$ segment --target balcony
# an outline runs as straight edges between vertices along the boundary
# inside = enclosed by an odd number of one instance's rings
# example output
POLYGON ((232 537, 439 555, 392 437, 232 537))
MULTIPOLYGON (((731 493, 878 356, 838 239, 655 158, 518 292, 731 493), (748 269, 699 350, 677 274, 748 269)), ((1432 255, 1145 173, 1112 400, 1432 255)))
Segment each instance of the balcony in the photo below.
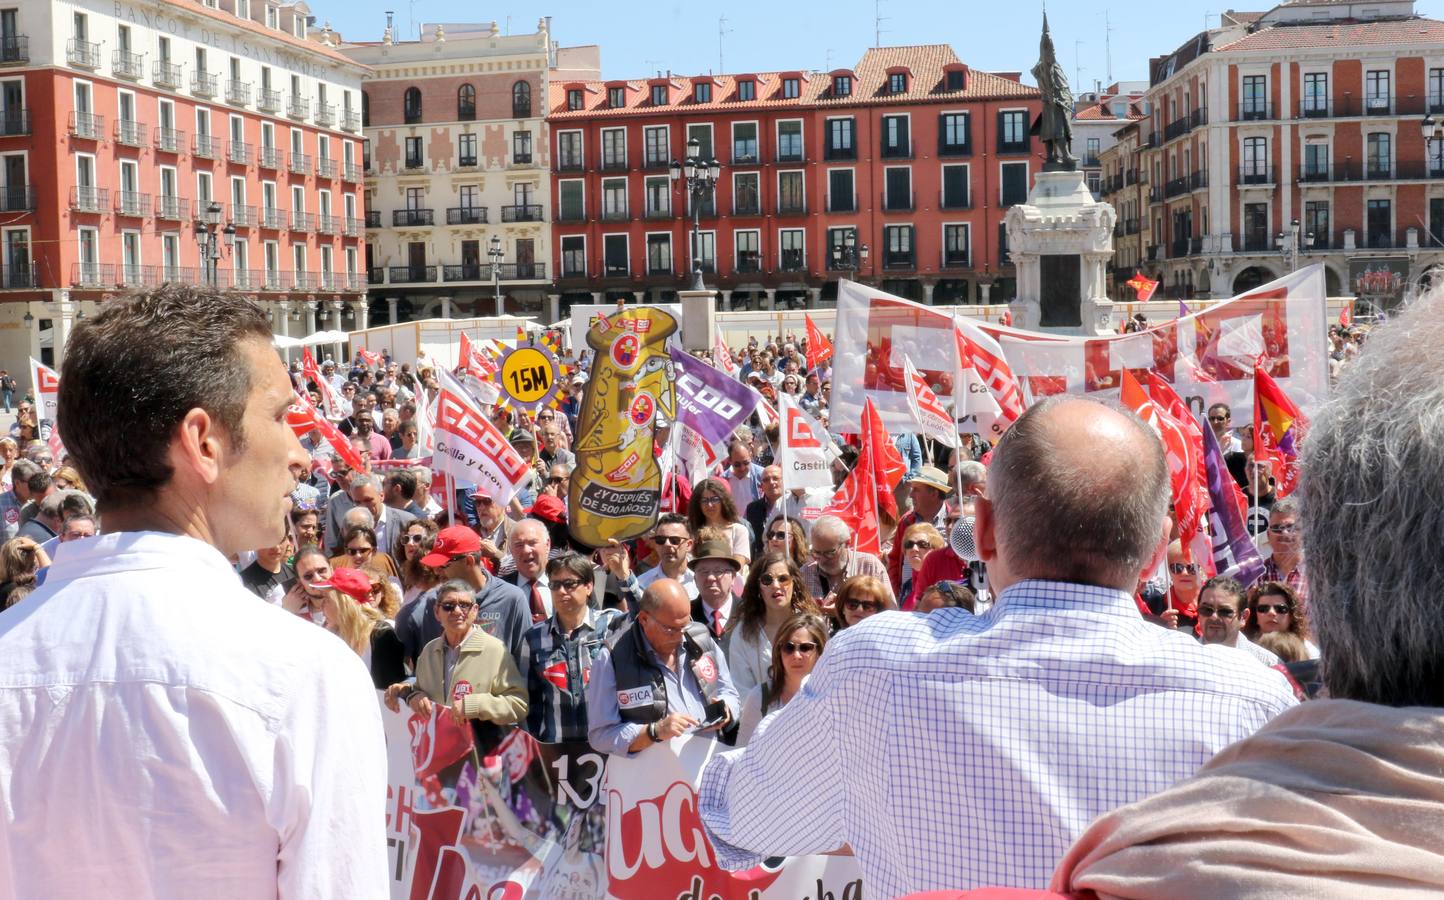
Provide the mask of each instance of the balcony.
POLYGON ((122 190, 115 193, 115 215, 136 218, 143 218, 149 215, 151 204, 151 194, 122 190))
POLYGON ((446 265, 442 267, 442 277, 445 282, 481 281, 490 279, 490 272, 491 266, 474 263, 457 265, 446 265))
POLYGON ((563 154, 558 156, 557 170, 563 172, 582 171, 584 167, 582 158, 580 154, 563 154))
POLYGON ((339 229, 339 220, 335 215, 319 214, 314 219, 315 229, 318 234, 327 235, 335 235, 339 229))
POLYGON ((220 155, 220 141, 213 136, 197 134, 193 136, 192 156, 216 160, 220 155))
POLYGON ((343 181, 354 183, 359 183, 362 179, 361 169, 354 163, 348 161, 343 163, 342 168, 342 175, 343 181))
POLYGON ((20 212, 33 211, 35 207, 35 200, 32 185, 13 185, 0 188, 0 212, 20 212))
POLYGON ((1083 167, 1090 168, 1096 168, 1100 166, 1098 155, 1085 153, 1079 160, 1079 164, 1083 167))
POLYGON ((759 200, 756 197, 739 201, 734 199, 732 214, 735 216, 758 216, 762 214, 762 208, 759 200))
POLYGON ((1260 100, 1244 99, 1239 102, 1233 122, 1271 121, 1276 119, 1276 113, 1274 104, 1260 100))
POLYGON ((1124 224, 1124 231, 1125 235, 1134 235, 1139 233, 1140 229, 1140 220, 1134 218, 1132 219, 1127 219, 1124 224))
POLYGON ((286 228, 288 218, 285 210, 273 207, 263 207, 261 211, 261 227, 265 229, 282 230, 286 228))
POLYGON ((250 103, 252 88, 252 83, 234 80, 226 81, 225 99, 229 104, 245 106, 250 103))
POLYGON ((29 135, 31 132, 29 111, 25 109, 9 109, 0 114, 0 137, 19 136, 29 135))
MULTIPOLYGON (((497 273, 500 281, 529 280, 546 280, 546 265, 542 263, 509 263, 496 266, 497 273)), ((490 277, 490 270, 485 277, 490 277)))
POLYGON ((410 265, 406 266, 395 266, 389 267, 389 283, 394 284, 405 284, 432 283, 436 281, 437 267, 433 265, 410 265))
MULTIPOLYGON (((827 146, 824 150, 824 159, 830 161, 853 160, 857 159, 857 154, 855 146, 827 146)), ((779 157, 779 162, 783 161, 779 157)))
POLYGON ((913 253, 883 253, 882 265, 885 270, 916 270, 916 263, 913 253))
POLYGON ((352 216, 345 216, 343 223, 343 234, 347 237, 356 237, 360 235, 363 225, 362 219, 352 216))
POLYGON ((601 214, 601 221, 627 221, 630 217, 628 210, 625 206, 617 207, 608 207, 604 205, 601 214))
MULTIPOLYGON (((660 220, 673 218, 674 216, 670 203, 660 205, 649 205, 644 209, 643 218, 649 220, 660 220)), ((578 221, 584 221, 584 216, 578 221)))
MULTIPOLYGON (((783 199, 778 201, 777 212, 777 216, 803 216, 807 215, 807 206, 805 202, 783 199)), ((704 209, 704 216, 706 212, 704 209)))
POLYGON ((1255 165, 1241 167, 1236 171, 1235 184, 1239 186, 1273 186, 1275 182, 1275 174, 1273 166, 1265 166, 1255 165))
POLYGON ((367 210, 365 213, 365 228, 381 228, 381 214, 379 210, 367 210))
POLYGON ((486 224, 488 220, 487 209, 479 206, 447 207, 446 214, 446 221, 448 225, 467 225, 486 224))
POLYGON ((941 134, 939 136, 938 155, 948 157, 959 157, 972 155, 972 149, 970 140, 962 143, 948 143, 941 134))
POLYGON ((238 290, 259 290, 263 283, 261 270, 253 269, 236 269, 234 270, 219 270, 217 276, 222 285, 238 290))
POLYGON ((1331 97, 1307 96, 1300 100, 1296 109, 1296 119, 1351 118, 1369 116, 1390 116, 1421 115, 1428 111, 1439 98, 1428 99, 1415 95, 1397 96, 1372 96, 1358 97, 1346 93, 1342 98, 1331 97))
POLYGON ((316 109, 315 124, 320 127, 332 127, 336 119, 336 106, 332 104, 318 103, 316 109))
POLYGON ((154 130, 154 142, 156 151, 175 154, 179 154, 186 145, 186 133, 170 128, 158 127, 154 130))
POLYGON ((381 267, 368 267, 366 275, 367 283, 371 285, 380 285, 385 283, 385 270, 381 267))
POLYGON ((104 212, 109 203, 109 190, 92 186, 76 186, 71 188, 70 199, 70 208, 74 211, 86 213, 99 213, 104 212))
POLYGON ((282 152, 276 147, 263 145, 260 149, 258 160, 260 167, 270 169, 277 170, 281 168, 282 160, 282 152))
POLYGON ((1187 177, 1179 177, 1167 181, 1163 187, 1163 195, 1165 199, 1170 199, 1189 192, 1189 181, 1187 177))
POLYGON ((213 98, 219 94, 219 75, 199 71, 192 74, 191 85, 191 93, 198 96, 213 98))
POLYGON ((854 196, 850 195, 846 197, 828 197, 826 208, 828 213, 852 213, 857 211, 857 207, 854 196))
POLYGON ((797 273, 803 273, 807 272, 806 260, 801 251, 795 250, 782 250, 778 272, 797 273))
POLYGON ((1205 189, 1208 185, 1207 172, 1202 170, 1192 172, 1189 176, 1189 191, 1195 191, 1205 189))
POLYGON ((429 208, 395 209, 392 216, 393 227, 409 227, 434 226, 433 210, 429 208))
POLYGON ((910 142, 895 144, 883 144, 881 148, 881 157, 885 159, 901 160, 912 159, 913 156, 910 142))
POLYGON ((885 192, 881 198, 881 209, 885 212, 912 212, 914 208, 913 199, 911 192, 885 192))
POLYGON ((140 80, 144 75, 143 55, 122 49, 112 50, 112 72, 115 77, 131 80, 140 80))
POLYGON ((71 287, 92 288, 110 287, 116 285, 116 273, 114 264, 103 264, 91 262, 77 262, 72 264, 71 287))
POLYGON ((473 154, 463 154, 458 157, 458 168, 474 168, 478 166, 478 157, 473 154))
POLYGON ((779 146, 775 155, 775 163, 801 163, 805 161, 805 154, 801 148, 794 149, 790 149, 786 147, 779 146))
POLYGON ((257 102, 257 108, 261 111, 273 113, 279 113, 283 107, 282 92, 262 87, 258 93, 257 102))
POLYGON ((1026 136, 1017 140, 1008 140, 1000 135, 997 142, 997 153, 1028 153, 1031 149, 1031 142, 1030 138, 1026 136))
POLYGON ((256 207, 252 206, 232 203, 229 208, 229 221, 238 228, 247 228, 256 226, 258 222, 256 207))
POLYGON ((28 264, 12 265, 0 267, 0 288, 7 289, 25 289, 39 287, 38 281, 34 267, 28 264))
POLYGON ((252 153, 252 146, 246 142, 230 141, 228 145, 228 160, 232 163, 245 165, 250 163, 252 153))
POLYGON ((130 264, 121 264, 118 268, 118 284, 123 287, 136 288, 151 286, 157 284, 158 273, 156 267, 152 267, 130 264))
POLYGON ((543 221, 543 207, 539 204, 521 204, 517 205, 505 205, 501 207, 502 223, 523 222, 538 222, 543 221))
POLYGON ((618 172, 624 172, 629 170, 627 159, 624 155, 623 157, 604 158, 601 165, 601 171, 618 172))
POLYGON ((308 154, 292 152, 289 156, 288 171, 293 174, 305 176, 311 174, 311 158, 308 154))
POLYGON ((312 232, 316 231, 317 225, 316 215, 300 211, 293 210, 291 214, 290 230, 294 232, 312 232))
POLYGON ((69 131, 72 136, 78 138, 97 141, 102 138, 104 129, 104 117, 93 113, 78 111, 71 113, 69 119, 69 131))
POLYGON ((1168 122, 1165 126, 1163 134, 1163 138, 1164 142, 1169 142, 1189 132, 1188 120, 1187 117, 1181 117, 1168 122))
POLYGON ((324 179, 335 179, 337 172, 337 163, 335 159, 327 157, 317 159, 317 176, 324 179))
POLYGON ((8 35, 0 38, 0 64, 24 63, 29 61, 28 42, 28 35, 8 35))
POLYGON ((314 291, 319 289, 319 279, 317 273, 299 272, 293 272, 291 280, 291 289, 297 291, 314 291))
POLYGON ((961 196, 945 191, 941 191, 939 198, 940 209, 953 210, 962 210, 971 209, 971 197, 967 193, 961 196))
POLYGON ((347 110, 343 111, 342 122, 342 128, 347 131, 358 132, 362 128, 360 114, 353 110, 347 110))
POLYGON ((183 67, 179 64, 172 63, 167 60, 159 60, 152 64, 152 80, 156 86, 171 89, 179 89, 183 80, 183 67))
POLYGON ((425 163, 421 156, 413 156, 408 154, 403 161, 403 171, 415 173, 423 170, 425 163))
POLYGON ((968 252, 964 249, 951 251, 944 249, 941 254, 941 258, 940 267, 946 270, 951 269, 953 270, 970 268, 971 264, 968 252))
POLYGON ((300 120, 305 118, 309 115, 310 107, 310 100, 295 94, 289 97, 287 105, 287 115, 291 118, 300 120))
POLYGON ((101 65, 100 44, 81 40, 73 38, 67 41, 66 59, 68 64, 80 68, 92 70, 98 70, 101 65))
POLYGON ((148 127, 145 123, 122 119, 115 122, 115 143, 135 148, 142 148, 147 145, 148 133, 148 127))

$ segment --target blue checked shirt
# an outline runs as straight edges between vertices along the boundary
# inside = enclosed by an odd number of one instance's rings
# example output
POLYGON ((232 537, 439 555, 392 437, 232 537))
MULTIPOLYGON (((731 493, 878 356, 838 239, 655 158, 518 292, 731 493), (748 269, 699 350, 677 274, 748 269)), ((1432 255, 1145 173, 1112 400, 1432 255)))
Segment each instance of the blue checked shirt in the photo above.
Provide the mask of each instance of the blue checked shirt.
POLYGON ((1045 888, 1056 862, 1095 816, 1154 793, 1193 773, 1218 750, 1247 736, 1296 702, 1283 677, 1242 654, 1211 653, 1190 636, 1144 622, 1127 593, 1071 583, 1025 581, 1004 590, 992 611, 976 616, 951 607, 923 615, 886 611, 842 632, 829 645, 801 694, 764 723, 745 749, 717 756, 705 768, 699 793, 700 812, 721 864, 731 870, 757 864, 762 857, 819 853, 849 844, 858 858, 871 896, 891 897, 921 891, 999 886, 1045 888))
POLYGON ((601 610, 589 609, 586 620, 569 635, 562 634, 555 614, 531 626, 524 636, 520 667, 527 680, 529 703, 526 728, 538 741, 549 743, 568 741, 586 741, 588 732, 586 698, 586 689, 594 660, 602 649, 614 625, 624 614, 617 609, 601 610))

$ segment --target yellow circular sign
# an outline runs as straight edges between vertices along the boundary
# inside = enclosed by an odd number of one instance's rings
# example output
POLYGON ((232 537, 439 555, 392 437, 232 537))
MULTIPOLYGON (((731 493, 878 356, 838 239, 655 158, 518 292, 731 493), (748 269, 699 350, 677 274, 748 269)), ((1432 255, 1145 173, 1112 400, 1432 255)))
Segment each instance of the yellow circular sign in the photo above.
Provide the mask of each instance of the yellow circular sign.
POLYGON ((557 376, 554 360, 539 348, 523 346, 510 351, 502 362, 499 374, 502 391, 517 404, 526 406, 540 403, 552 392, 557 376))

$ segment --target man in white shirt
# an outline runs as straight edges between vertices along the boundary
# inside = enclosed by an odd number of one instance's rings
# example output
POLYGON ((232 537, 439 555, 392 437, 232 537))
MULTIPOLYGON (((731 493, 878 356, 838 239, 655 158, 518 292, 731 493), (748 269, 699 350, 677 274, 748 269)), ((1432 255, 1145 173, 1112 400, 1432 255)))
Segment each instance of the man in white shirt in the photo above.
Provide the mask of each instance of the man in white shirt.
POLYGON ((1225 403, 1215 403, 1207 410, 1207 418, 1222 451, 1225 455, 1244 452, 1241 440, 1232 428, 1231 417, 1231 408, 1225 403))
POLYGON ((503 580, 515 585, 520 589, 527 600, 533 624, 544 620, 552 614, 550 590, 545 568, 551 548, 550 536, 544 524, 535 518, 525 518, 517 523, 511 534, 509 545, 511 556, 515 564, 515 571, 503 576, 503 580))
POLYGON ((1268 650, 1251 642, 1241 631, 1248 622, 1251 613, 1245 590, 1239 582, 1227 576, 1215 576, 1207 581, 1200 591, 1197 607, 1202 642, 1207 645, 1225 646, 1243 651, 1264 665, 1272 666, 1280 664, 1280 659, 1268 650))
POLYGON ((342 641, 280 608, 259 601, 242 586, 226 556, 281 540, 288 494, 308 460, 285 420, 293 389, 273 348, 266 313, 252 302, 175 285, 111 301, 75 329, 66 348, 58 417, 71 457, 105 512, 106 534, 62 544, 45 583, 0 619, 0 897, 387 897, 389 883, 385 837, 386 757, 379 709, 366 667, 342 641))
POLYGON ((643 591, 659 578, 668 578, 678 581, 693 600, 697 600, 698 590, 694 575, 688 563, 693 542, 684 516, 674 513, 666 513, 660 516, 649 540, 659 561, 658 565, 637 576, 634 583, 622 586, 638 602, 643 591))

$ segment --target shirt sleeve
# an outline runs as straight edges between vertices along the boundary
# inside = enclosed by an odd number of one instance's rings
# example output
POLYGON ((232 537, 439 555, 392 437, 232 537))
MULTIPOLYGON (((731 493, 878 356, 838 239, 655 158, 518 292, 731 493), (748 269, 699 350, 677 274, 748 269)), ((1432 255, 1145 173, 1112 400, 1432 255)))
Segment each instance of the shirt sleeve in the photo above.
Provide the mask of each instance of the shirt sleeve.
POLYGON ((845 842, 843 781, 836 773, 847 770, 836 736, 844 718, 836 715, 838 681, 830 675, 825 656, 801 693, 754 735, 745 749, 719 754, 706 765, 698 792, 700 816, 716 852, 719 865, 730 871, 757 866, 765 857, 801 855, 835 850, 845 842), (809 822, 809 828, 796 828, 797 822, 809 822))
POLYGON ((490 689, 486 692, 473 692, 463 697, 463 711, 467 718, 476 718, 500 724, 509 724, 521 721, 526 716, 528 707, 528 692, 515 661, 510 653, 501 648, 500 658, 490 689))
POLYGON ((736 687, 733 681, 725 653, 719 652, 714 655, 717 662, 718 676, 718 691, 715 698, 724 703, 729 712, 732 722, 737 722, 740 714, 740 698, 736 687))
POLYGON ((643 725, 622 721, 616 695, 617 691, 615 672, 611 660, 611 648, 602 648, 592 665, 590 680, 586 690, 589 744, 599 752, 627 756, 635 755, 629 751, 630 744, 646 729, 643 725))

